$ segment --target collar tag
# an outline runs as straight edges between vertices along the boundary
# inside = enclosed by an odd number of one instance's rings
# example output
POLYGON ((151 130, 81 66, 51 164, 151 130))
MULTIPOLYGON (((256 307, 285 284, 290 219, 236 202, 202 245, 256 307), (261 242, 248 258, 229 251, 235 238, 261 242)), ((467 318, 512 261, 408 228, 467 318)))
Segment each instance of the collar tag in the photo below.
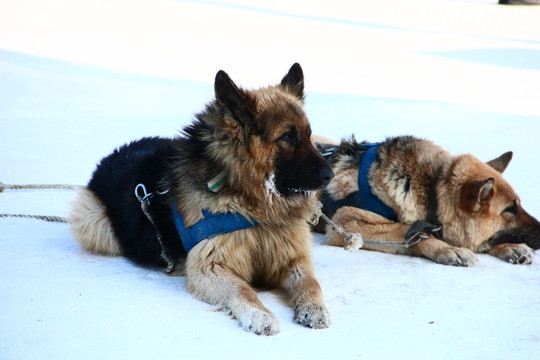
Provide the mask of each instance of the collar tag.
POLYGON ((224 188, 226 184, 226 180, 228 179, 228 172, 224 170, 223 170, 217 174, 214 178, 207 182, 207 186, 208 190, 214 193, 218 193, 220 191, 224 188))

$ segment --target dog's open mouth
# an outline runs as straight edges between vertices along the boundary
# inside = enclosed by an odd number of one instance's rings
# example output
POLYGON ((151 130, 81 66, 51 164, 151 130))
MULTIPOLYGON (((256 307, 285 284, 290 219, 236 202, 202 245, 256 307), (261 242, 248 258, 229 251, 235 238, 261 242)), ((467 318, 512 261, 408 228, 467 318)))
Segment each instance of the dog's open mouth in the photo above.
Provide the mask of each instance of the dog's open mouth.
POLYGON ((273 194, 279 197, 295 195, 299 195, 308 197, 316 194, 319 189, 309 189, 294 187, 285 187, 285 189, 278 186, 276 182, 276 178, 274 173, 271 173, 266 180, 266 194, 269 195, 273 194))

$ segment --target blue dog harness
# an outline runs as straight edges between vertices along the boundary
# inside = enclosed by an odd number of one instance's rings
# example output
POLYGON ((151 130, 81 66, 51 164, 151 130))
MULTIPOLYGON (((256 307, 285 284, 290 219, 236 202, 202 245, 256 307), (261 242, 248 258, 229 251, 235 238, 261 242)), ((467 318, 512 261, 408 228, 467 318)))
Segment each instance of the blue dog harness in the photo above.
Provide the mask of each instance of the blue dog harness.
POLYGON ((345 198, 341 200, 333 200, 330 195, 326 193, 327 204, 330 214, 334 214, 340 207, 347 206, 351 206, 376 213, 390 220, 396 221, 397 217, 393 209, 384 204, 379 198, 372 193, 371 187, 368 181, 368 174, 372 164, 375 159, 379 147, 382 143, 374 143, 370 144, 361 144, 368 148, 364 154, 358 172, 358 184, 359 190, 350 194, 345 198))
POLYGON ((212 213, 203 209, 202 211, 204 218, 189 227, 185 227, 184 222, 184 217, 176 210, 176 201, 172 202, 172 212, 175 225, 178 232, 184 248, 187 253, 200 242, 205 239, 211 238, 218 235, 229 233, 239 230, 246 229, 258 225, 257 221, 245 217, 237 213, 212 213))

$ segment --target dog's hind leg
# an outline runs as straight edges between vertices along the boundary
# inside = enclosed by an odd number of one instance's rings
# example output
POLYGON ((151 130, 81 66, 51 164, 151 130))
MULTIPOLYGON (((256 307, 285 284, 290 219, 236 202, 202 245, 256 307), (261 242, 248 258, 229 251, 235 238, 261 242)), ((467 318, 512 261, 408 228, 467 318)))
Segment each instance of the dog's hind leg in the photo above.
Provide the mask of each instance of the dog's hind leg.
POLYGON ((330 316, 324 304, 322 292, 319 284, 315 277, 313 267, 310 261, 306 259, 303 261, 297 261, 289 270, 281 284, 282 288, 288 293, 295 310, 294 321, 305 326, 316 329, 328 328, 330 324, 330 316))
MULTIPOLYGON (((365 238, 379 241, 398 242, 403 242, 410 225, 389 220, 377 214, 364 210, 353 207, 341 207, 334 216, 333 220, 347 231, 360 233, 365 238)), ((419 256, 423 256, 441 264, 460 266, 471 266, 478 261, 473 252, 464 248, 454 247, 432 236, 408 248, 395 246, 389 247, 364 246, 364 249, 380 251, 386 253, 419 256)), ((328 245, 344 246, 344 236, 334 233, 329 226, 326 234, 328 245)))
POLYGON ((105 206, 97 196, 92 191, 87 188, 83 188, 78 191, 77 198, 73 205, 72 211, 68 218, 68 222, 71 230, 76 241, 80 243, 83 248, 89 251, 100 254, 112 256, 123 255, 115 236, 109 219, 107 215, 105 206))
POLYGON ((186 288, 193 296, 210 304, 220 306, 234 318, 237 319, 244 330, 260 335, 273 335, 279 333, 279 325, 277 320, 271 312, 262 305, 255 292, 246 281, 237 276, 234 272, 222 265, 215 263, 211 264, 206 263, 195 255, 189 254, 187 264, 187 277, 186 288))

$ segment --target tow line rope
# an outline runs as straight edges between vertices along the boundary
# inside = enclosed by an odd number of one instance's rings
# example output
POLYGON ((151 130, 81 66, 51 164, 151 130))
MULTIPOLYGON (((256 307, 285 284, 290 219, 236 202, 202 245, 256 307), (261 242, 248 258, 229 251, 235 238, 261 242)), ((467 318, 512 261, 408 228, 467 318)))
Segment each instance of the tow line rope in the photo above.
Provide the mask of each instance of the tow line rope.
MULTIPOLYGON (((21 185, 5 184, 0 181, 0 194, 6 190, 44 190, 53 189, 70 190, 74 190, 81 187, 77 185, 57 184, 27 184, 21 185)), ((59 216, 41 215, 15 214, 0 214, 0 218, 25 218, 36 219, 45 221, 50 222, 54 222, 67 223, 67 219, 59 216)))
MULTIPOLYGON (((364 239, 360 233, 351 233, 344 230, 342 226, 338 225, 322 212, 322 205, 319 201, 319 205, 314 216, 314 225, 318 222, 318 218, 321 217, 331 226, 331 230, 345 237, 345 249, 354 251, 364 247, 364 245, 372 247, 395 247, 408 248, 419 243, 421 241, 430 237, 429 232, 420 230, 413 232, 403 242, 387 241, 380 241, 368 239, 364 239)), ((439 229, 434 229, 433 231, 441 230, 439 229)))
MULTIPOLYGON (((364 239, 360 233, 351 233, 346 231, 339 225, 334 222, 322 212, 322 205, 320 201, 313 218, 312 225, 315 225, 321 216, 331 227, 331 230, 345 237, 345 249, 350 250, 357 250, 365 246, 378 247, 397 247, 408 248, 431 236, 428 231, 415 231, 402 242, 388 241, 380 241, 368 239, 364 239)), ((74 190, 81 187, 79 185, 57 184, 29 184, 21 185, 5 184, 0 181, 0 194, 6 190, 22 190, 26 189, 37 190, 53 189, 74 190)), ((0 218, 25 218, 36 219, 51 222, 67 223, 66 217, 43 215, 13 214, 0 214, 0 218)), ((154 194, 150 193, 146 193, 146 189, 141 189, 143 194, 138 194, 139 186, 136 189, 136 195, 140 202, 144 212, 153 224, 153 220, 148 210, 149 200, 154 194)), ((173 262, 168 253, 161 256, 166 260, 169 270, 173 262)), ((163 249, 162 239, 158 238, 163 249)), ((431 232, 439 230, 435 229, 431 232)))
POLYGON ((0 214, 0 218, 26 218, 42 220, 44 221, 51 222, 67 223, 67 219, 63 217, 57 216, 39 215, 17 214, 0 214))
POLYGON ((6 190, 14 190, 33 189, 37 189, 41 190, 46 189, 63 189, 72 190, 76 189, 80 187, 79 185, 55 184, 33 184, 19 185, 5 184, 0 181, 0 193, 6 190))

